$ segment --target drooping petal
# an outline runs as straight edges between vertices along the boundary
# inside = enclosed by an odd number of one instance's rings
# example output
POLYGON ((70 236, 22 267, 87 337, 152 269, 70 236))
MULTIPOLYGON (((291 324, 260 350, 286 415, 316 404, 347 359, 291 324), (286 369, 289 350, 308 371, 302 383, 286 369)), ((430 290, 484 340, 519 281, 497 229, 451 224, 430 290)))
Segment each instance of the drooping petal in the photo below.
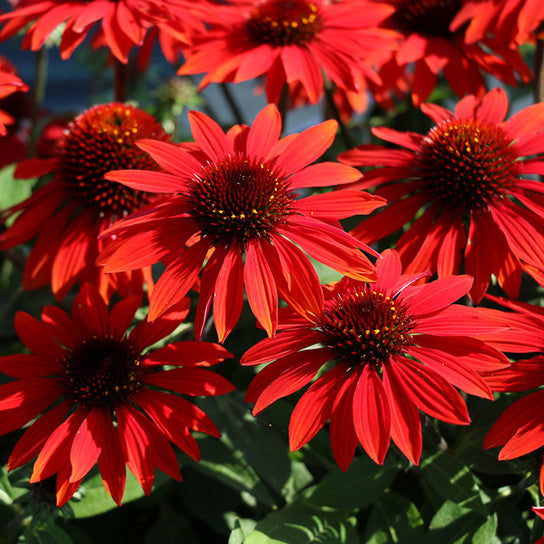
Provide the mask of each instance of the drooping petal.
POLYGON ((244 299, 243 295, 244 281, 244 267, 240 251, 236 248, 231 248, 225 256, 219 270, 215 284, 213 303, 213 312, 214 320, 219 342, 223 342, 233 329, 238 321, 242 310, 244 299))
POLYGON ((326 349, 315 349, 290 354, 277 360, 261 370, 248 386, 245 398, 246 402, 256 402, 253 413, 255 415, 279 398, 289 395, 309 383, 322 365, 330 359, 332 353, 326 349))
POLYGON ((156 284, 150 297, 149 320, 153 321, 176 303, 179 303, 193 285, 199 274, 203 263, 210 246, 210 241, 204 238, 198 242, 183 251, 180 256, 171 262, 156 284))
POLYGON ((246 251, 246 257, 244 269, 244 280, 249 304, 253 313, 270 337, 274 335, 277 327, 278 305, 277 291, 276 284, 269 265, 263 254, 263 245, 256 240, 252 240, 247 244, 246 251))
POLYGON ((359 377, 353 396, 353 418, 355 431, 361 444, 370 457, 378 464, 382 465, 389 446, 391 433, 391 413, 382 383, 376 371, 369 365, 365 365, 359 377))
POLYGON ((358 372, 353 372, 345 378, 345 380, 337 394, 333 405, 330 426, 330 442, 334 458, 341 469, 346 472, 354 456, 356 447, 359 442, 355 429, 353 421, 353 398, 358 379, 358 372))
POLYGON ((383 365, 383 387, 388 400, 391 414, 391 436, 394 442, 409 460, 415 464, 419 464, 419 460, 422 452, 422 444, 421 421, 419 412, 406 393, 403 381, 396 376, 394 365, 383 365))
POLYGON ((397 377, 402 384, 404 390, 412 402, 419 408, 430 415, 443 421, 455 424, 468 424, 470 420, 465 403, 457 390, 438 374, 420 364, 400 356, 395 356, 390 362, 397 377))
POLYGON ((111 417, 104 409, 95 406, 91 408, 87 416, 83 421, 75 434, 70 451, 70 459, 72 470, 70 481, 74 482, 82 479, 94 465, 101 453, 105 441, 103 432, 104 420, 111 417))
POLYGON ((291 415, 289 426, 289 442, 291 451, 296 451, 312 439, 328 420, 337 394, 342 385, 346 370, 343 365, 337 365, 327 372, 312 384, 297 403, 291 415))

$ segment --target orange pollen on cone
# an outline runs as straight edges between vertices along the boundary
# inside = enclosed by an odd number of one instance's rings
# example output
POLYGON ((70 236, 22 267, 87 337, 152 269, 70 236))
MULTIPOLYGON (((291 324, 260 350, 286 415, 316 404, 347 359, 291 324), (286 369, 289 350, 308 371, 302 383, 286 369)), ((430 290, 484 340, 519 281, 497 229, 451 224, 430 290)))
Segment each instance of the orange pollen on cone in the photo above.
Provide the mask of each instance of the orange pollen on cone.
POLYGON ((202 172, 189 184, 187 199, 191 215, 200 228, 202 236, 210 236, 216 246, 222 244, 226 247, 236 244, 242 247, 251 239, 266 237, 276 227, 285 223, 285 217, 291 213, 290 205, 295 196, 288 188, 288 182, 268 165, 253 161, 240 154, 226 157, 219 162, 203 166, 202 172))
POLYGON ((74 401, 91 406, 112 406, 119 402, 126 401, 141 388, 140 378, 142 374, 140 363, 140 353, 127 339, 108 336, 93 336, 83 341, 73 349, 67 349, 63 358, 59 361, 63 369, 62 379, 67 393, 74 401))
POLYGON ((134 169, 157 170, 157 165, 149 156, 135 145, 136 141, 143 138, 168 139, 160 124, 148 113, 135 107, 119 103, 112 103, 93 107, 78 116, 68 125, 61 147, 60 174, 68 192, 85 207, 90 208, 100 217, 109 216, 122 217, 142 207, 150 201, 150 197, 147 193, 135 190, 104 178, 105 174, 112 170, 134 169))
POLYGON ((371 285, 365 284, 363 288, 351 289, 338 295, 327 304, 317 328, 329 336, 325 344, 334 350, 337 362, 344 362, 351 368, 372 363, 378 370, 393 354, 402 354, 406 346, 411 343, 411 330, 413 326, 404 306, 399 301, 384 293, 372 289, 371 285))
POLYGON ((421 179, 427 181, 429 189, 444 206, 457 211, 469 211, 484 210, 495 201, 505 196, 508 186, 520 175, 520 163, 513 142, 500 127, 475 119, 450 119, 431 129, 424 140, 418 153, 415 165, 421 179))
POLYGON ((461 0, 400 0, 397 5, 396 12, 394 16, 400 28, 405 31, 427 35, 446 36, 450 34, 449 26, 454 17, 461 8, 461 0))
POLYGON ((303 0, 269 0, 255 7, 247 23, 247 31, 252 42, 259 43, 266 43, 276 46, 282 46, 294 44, 302 45, 311 41, 320 29, 321 25, 321 18, 316 4, 303 0))

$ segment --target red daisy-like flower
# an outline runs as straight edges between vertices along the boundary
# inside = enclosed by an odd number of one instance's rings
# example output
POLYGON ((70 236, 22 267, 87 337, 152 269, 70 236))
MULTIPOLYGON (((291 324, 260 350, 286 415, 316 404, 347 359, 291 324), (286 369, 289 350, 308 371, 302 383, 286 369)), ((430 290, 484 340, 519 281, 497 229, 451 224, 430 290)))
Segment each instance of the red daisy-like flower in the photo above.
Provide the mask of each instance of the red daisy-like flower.
POLYGON ((531 74, 516 48, 503 46, 483 37, 477 43, 467 42, 462 27, 453 32, 450 25, 462 6, 462 0, 385 0, 396 11, 383 25, 402 33, 403 37, 399 47, 390 53, 390 61, 397 65, 397 75, 391 74, 384 82, 384 86, 393 85, 401 73, 405 74, 411 85, 411 93, 414 104, 418 105, 428 99, 436 84, 439 75, 443 75, 454 92, 460 97, 469 94, 481 96, 487 91, 483 74, 490 74, 510 85, 516 85, 516 73, 526 82, 530 80, 531 74))
POLYGON ((373 133, 384 140, 402 146, 404 149, 390 149, 375 145, 364 145, 338 156, 341 161, 351 165, 384 167, 366 173, 362 188, 378 187, 375 194, 385 197, 390 204, 385 210, 362 222, 352 233, 367 244, 401 229, 422 211, 424 211, 401 237, 396 246, 406 271, 410 273, 428 269, 442 276, 458 273, 464 256, 464 271, 475 278, 470 294, 473 301, 479 301, 485 292, 492 273, 509 296, 517 297, 522 268, 544 285, 544 184, 529 178, 531 174, 542 174, 544 170, 544 140, 541 135, 544 127, 544 104, 540 103, 521 110, 504 122, 509 102, 503 89, 493 89, 480 100, 473 96, 466 97, 458 103, 453 113, 437 105, 427 104, 420 107, 436 124, 426 135, 410 132, 402 133, 386 128, 374 128, 373 133))
POLYGON ((190 431, 199 431, 218 437, 220 433, 212 421, 196 406, 172 392, 193 396, 225 394, 234 388, 225 378, 206 368, 233 356, 220 345, 203 342, 174 342, 154 351, 145 349, 173 332, 188 313, 189 301, 184 301, 152 323, 143 321, 127 332, 141 301, 136 295, 124 299, 109 311, 102 298, 93 286, 85 284, 74 300, 71 316, 57 307, 49 306, 43 310, 41 322, 23 312, 16 313, 15 326, 18 335, 31 353, 0 357, 0 371, 17 379, 0 387, 0 426, 2 435, 18 429, 35 418, 16 444, 8 462, 8 469, 19 467, 37 456, 30 482, 35 483, 57 474, 57 503, 59 507, 69 500, 91 468, 97 462, 106 490, 119 505, 124 492, 127 465, 147 495, 152 491, 155 466, 176 480, 181 480, 178 463, 170 441, 197 461, 200 455, 198 446, 190 431), (177 367, 161 371, 161 364, 177 367))
POLYGON ((363 76, 378 79, 370 66, 375 56, 380 56, 383 48, 395 48, 397 34, 378 26, 393 10, 384 4, 363 0, 334 3, 323 0, 262 0, 254 3, 243 0, 231 0, 229 7, 214 6, 208 18, 210 29, 194 37, 192 47, 185 53, 187 60, 178 73, 187 75, 206 72, 201 88, 212 82, 241 82, 265 74, 268 102, 277 103, 285 85, 301 84, 310 103, 317 103, 323 95, 323 71, 338 87, 356 92, 359 86, 352 70, 357 69, 357 77, 363 76))
POLYGON ((465 39, 467 43, 474 43, 490 35, 494 36, 493 41, 507 46, 520 45, 528 41, 544 19, 544 12, 541 0, 463 0, 463 5, 452 21, 451 28, 454 32, 466 26, 465 39))
MULTIPOLYGON (((18 76, 15 67, 8 60, 1 56, 0 57, 0 100, 4 100, 18 91, 27 91, 28 87, 18 76)), ((12 125, 16 120, 11 114, 0 108, 0 136, 6 135, 7 133, 6 125, 12 125)))
POLYGON ((324 289, 325 303, 323 313, 310 320, 287 308, 280 323, 281 330, 276 337, 263 340, 242 355, 241 364, 254 365, 273 361, 258 373, 247 389, 246 401, 256 402, 253 412, 257 414, 268 405, 308 384, 326 364, 326 371, 315 380, 299 400, 292 414, 289 427, 290 448, 294 451, 304 446, 330 418, 330 438, 333 454, 340 468, 346 471, 353 457, 358 442, 376 463, 383 463, 391 438, 411 462, 418 464, 422 448, 421 425, 418 409, 443 421, 455 424, 469 424, 469 418, 464 400, 455 387, 474 395, 492 399, 492 392, 479 373, 508 366, 508 359, 499 351, 473 336, 483 333, 490 334, 498 328, 494 323, 479 316, 474 308, 452 304, 469 290, 472 280, 469 276, 452 276, 417 286, 411 285, 421 275, 402 275, 399 257, 393 250, 386 250, 376 267, 378 281, 370 284, 346 278, 324 289))
MULTIPOLYGON (((512 363, 509 368, 487 373, 485 377, 486 382, 494 391, 507 392, 518 392, 541 388, 544 384, 544 308, 529 304, 495 297, 488 298, 514 311, 507 313, 492 309, 478 309, 481 313, 505 328, 500 338, 494 340, 493 344, 501 349, 515 353, 539 353, 531 358, 512 363)), ((544 406, 544 388, 517 400, 506 409, 491 428, 484 441, 484 448, 502 447, 498 455, 500 460, 513 459, 540 450, 544 444, 544 419, 540 408, 544 406)), ((540 489, 544 494, 544 458, 542 458, 540 477, 540 489)))
POLYGON ((56 146, 56 157, 48 159, 30 159, 19 164, 15 175, 28 178, 53 173, 54 177, 22 203, 3 211, 0 216, 3 221, 15 214, 19 214, 12 225, 0 235, 0 249, 9 249, 38 236, 24 269, 23 284, 24 289, 34 289, 50 284, 57 300, 62 299, 76 282, 89 282, 98 286, 103 296, 108 299, 115 289, 124 296, 141 292, 144 276, 150 289, 153 283, 149 269, 128 274, 106 275, 94 264, 104 242, 97 237, 118 218, 123 217, 150 202, 154 196, 142 191, 136 191, 104 178, 106 172, 120 168, 134 168, 157 169, 155 162, 135 145, 136 140, 147 137, 169 140, 160 123, 142 109, 118 103, 93 106, 69 123, 56 146))
POLYGON ((5 23, 0 35, 0 39, 8 39, 26 26, 23 49, 39 50, 51 34, 59 25, 64 24, 60 49, 62 58, 67 59, 82 42, 96 24, 100 22, 100 28, 95 38, 97 44, 107 46, 115 57, 123 63, 128 63, 128 55, 133 46, 141 46, 148 30, 160 27, 161 31, 174 35, 182 41, 190 41, 188 37, 194 28, 200 28, 202 24, 198 16, 202 7, 189 0, 22 0, 14 1, 14 10, 0 16, 0 23, 5 23))
POLYGON ((201 336, 205 320, 213 300, 214 320, 220 341, 224 340, 237 322, 242 308, 244 285, 251 309, 268 334, 273 334, 277 324, 278 294, 285 300, 311 314, 319 314, 323 303, 318 277, 309 260, 297 245, 313 257, 340 272, 362 280, 372 280, 375 268, 359 248, 371 250, 343 231, 337 220, 356 214, 365 214, 384 204, 383 198, 347 190, 298 198, 297 190, 351 182, 360 178, 360 171, 337 163, 325 162, 310 166, 333 142, 337 127, 336 121, 329 121, 279 140, 282 120, 276 107, 270 104, 259 113, 251 127, 235 125, 226 135, 210 117, 198 112, 190 112, 189 117, 195 142, 186 150, 164 142, 145 140, 138 143, 166 172, 127 171, 111 172, 106 176, 135 189, 172 194, 111 227, 106 234, 118 237, 105 248, 99 262, 105 265, 106 272, 124 271, 164 261, 167 266, 150 296, 150 319, 154 319, 185 295, 207 260, 201 282, 195 325, 197 337, 201 336))

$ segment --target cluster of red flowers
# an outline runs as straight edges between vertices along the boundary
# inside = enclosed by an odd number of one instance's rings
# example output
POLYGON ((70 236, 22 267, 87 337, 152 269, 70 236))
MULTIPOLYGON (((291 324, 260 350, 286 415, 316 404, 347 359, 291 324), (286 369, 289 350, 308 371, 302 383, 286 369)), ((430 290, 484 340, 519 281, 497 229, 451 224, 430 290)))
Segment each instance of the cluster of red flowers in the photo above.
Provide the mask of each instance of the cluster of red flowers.
MULTIPOLYGON (((241 365, 268 364, 251 380, 246 395, 256 414, 279 399, 308 386, 293 410, 289 427, 290 449, 301 449, 328 421, 333 458, 347 471, 358 444, 380 465, 392 441, 411 462, 418 465, 423 450, 420 411, 444 422, 465 426, 471 422, 462 392, 492 400, 494 392, 523 391, 544 385, 544 310, 519 301, 485 297, 509 310, 473 307, 482 301, 493 279, 511 299, 517 298, 524 273, 544 287, 544 185, 536 177, 544 173, 544 103, 536 103, 506 118, 509 104, 503 88, 485 89, 489 73, 509 85, 532 78, 518 47, 533 39, 544 14, 535 1, 411 0, 232 0, 218 3, 181 0, 18 1, 0 20, 4 39, 25 28, 23 46, 38 50, 62 22, 60 52, 66 60, 96 25, 92 47, 106 46, 119 63, 126 64, 134 46, 145 56, 157 36, 169 61, 185 57, 178 74, 205 74, 200 87, 216 82, 240 82, 262 76, 268 102, 249 127, 240 123, 224 131, 211 117, 193 110, 188 116, 194 142, 175 143, 149 112, 118 101, 94 106, 68 122, 45 156, 32 156, 16 165, 15 178, 39 177, 44 181, 28 199, 0 212, 0 249, 7 251, 34 240, 23 271, 23 288, 50 287, 59 304, 74 290, 71 315, 57 306, 44 307, 40 321, 22 311, 15 316, 15 330, 29 352, 0 357, 0 371, 15 379, 0 386, 1 434, 27 426, 10 457, 9 469, 35 459, 31 483, 57 475, 57 504, 67 502, 96 462, 108 493, 121 504, 127 467, 150 494, 156 467, 176 479, 182 478, 171 442, 198 461, 199 449, 191 430, 221 436, 215 424, 197 407, 180 396, 220 395, 234 388, 225 378, 205 368, 234 356, 220 345, 237 326, 245 301, 268 338, 250 347, 241 358, 241 365), (372 133, 389 145, 365 144, 339 154, 338 161, 321 160, 335 140, 339 122, 331 119, 282 138, 282 115, 288 107, 328 97, 340 120, 366 107, 369 89, 381 107, 409 98, 435 124, 424 134, 374 126, 372 133), (153 350, 155 342, 170 335, 189 314, 189 291, 197 293, 193 341, 174 342, 153 350), (453 111, 427 101, 441 76, 460 98, 453 111), (339 281, 322 286, 310 257, 343 275, 339 281), (149 302, 148 317, 129 329, 144 296, 149 302), (202 341, 211 313, 219 344, 202 341), (395 248, 377 252, 371 245, 396 235, 395 248), (370 215, 347 233, 339 220, 370 215), (471 305, 457 303, 466 296, 471 305)), ((511 405, 489 431, 484 447, 503 446, 499 457, 510 460, 544 446, 540 390, 511 405)), ((26 88, 13 69, 0 64, 1 95, 26 88)), ((1 128, 10 119, 0 115, 1 128)), ((544 494, 544 470, 539 484, 544 494)))

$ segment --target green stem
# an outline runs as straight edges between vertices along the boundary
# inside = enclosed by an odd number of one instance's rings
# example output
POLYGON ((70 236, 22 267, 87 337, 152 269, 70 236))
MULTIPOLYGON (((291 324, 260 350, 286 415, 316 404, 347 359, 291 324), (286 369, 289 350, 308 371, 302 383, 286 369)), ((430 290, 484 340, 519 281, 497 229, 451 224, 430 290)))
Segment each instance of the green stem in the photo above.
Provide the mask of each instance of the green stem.
POLYGON ((344 123, 341 118, 341 116, 337 106, 334 100, 333 93, 332 89, 330 84, 325 83, 324 88, 326 101, 327 103, 327 108, 330 112, 335 120, 338 122, 341 136, 344 142, 346 149, 351 149, 355 147, 355 145, 348 128, 344 123))
POLYGON ((40 113, 41 112, 46 90, 48 65, 48 48, 42 47, 36 52, 35 61, 35 67, 34 90, 32 98, 31 123, 30 141, 28 151, 28 156, 31 157, 34 155, 36 143, 38 138, 38 129, 40 113))
POLYGON ((244 124, 243 117, 240 110, 233 97, 227 84, 225 83, 220 83, 220 86, 225 97, 231 109, 238 124, 244 124))

